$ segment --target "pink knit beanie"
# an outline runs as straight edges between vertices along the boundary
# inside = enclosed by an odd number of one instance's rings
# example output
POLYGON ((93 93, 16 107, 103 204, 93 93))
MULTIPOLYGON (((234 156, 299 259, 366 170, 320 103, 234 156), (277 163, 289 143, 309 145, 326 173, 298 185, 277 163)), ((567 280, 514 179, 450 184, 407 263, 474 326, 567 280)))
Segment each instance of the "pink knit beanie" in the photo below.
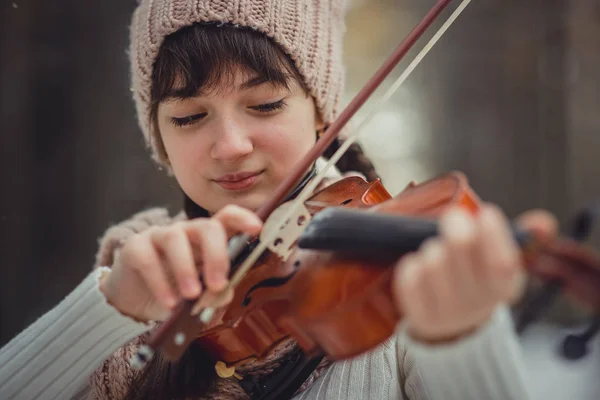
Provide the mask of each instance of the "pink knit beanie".
POLYGON ((162 146, 153 142, 159 135, 151 134, 152 125, 149 120, 150 108, 152 68, 164 38, 182 28, 197 22, 214 22, 229 23, 254 29, 265 34, 279 44, 294 62, 316 102, 317 108, 325 123, 331 123, 337 115, 343 90, 344 72, 342 61, 342 39, 345 28, 344 20, 345 0, 142 0, 134 13, 131 28, 130 56, 132 79, 132 90, 139 122, 148 146, 152 149, 153 158, 160 163, 164 162, 164 154, 160 154, 162 146))

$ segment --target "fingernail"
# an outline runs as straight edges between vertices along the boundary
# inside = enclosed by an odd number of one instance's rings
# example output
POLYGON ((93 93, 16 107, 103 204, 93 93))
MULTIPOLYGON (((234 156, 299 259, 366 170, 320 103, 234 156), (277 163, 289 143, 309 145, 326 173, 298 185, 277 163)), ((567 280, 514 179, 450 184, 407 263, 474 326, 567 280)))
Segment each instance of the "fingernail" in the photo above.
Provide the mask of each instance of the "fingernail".
POLYGON ((171 309, 175 306, 177 302, 175 298, 171 296, 166 296, 164 299, 165 306, 170 309, 171 309))
POLYGON ((471 216, 466 211, 459 209, 453 209, 446 214, 442 219, 441 224, 441 229, 445 231, 445 233, 459 239, 468 239, 474 235, 475 227, 471 216))
POLYGON ((190 313, 191 316, 196 316, 204 307, 202 300, 202 298, 196 302, 192 309, 190 313))
POLYGON ((192 278, 188 278, 183 281, 182 286, 183 291, 185 296, 189 296, 190 297, 199 295, 200 289, 198 282, 194 279, 192 278))
POLYGON ((490 221, 490 220, 494 220, 496 216, 493 209, 490 207, 483 207, 480 214, 480 218, 483 219, 490 221))
POLYGON ((481 212, 480 219, 482 227, 486 232, 490 230, 496 230, 499 228, 504 228, 502 219, 502 215, 495 209, 491 207, 485 207, 481 212))
POLYGON ((406 258, 405 260, 401 261, 401 266, 402 270, 400 275, 402 280, 406 284, 411 284, 415 280, 416 272, 416 262, 410 258, 406 258))
POLYGON ((257 219, 254 223, 254 229, 258 230, 262 229, 262 221, 259 219, 257 219))

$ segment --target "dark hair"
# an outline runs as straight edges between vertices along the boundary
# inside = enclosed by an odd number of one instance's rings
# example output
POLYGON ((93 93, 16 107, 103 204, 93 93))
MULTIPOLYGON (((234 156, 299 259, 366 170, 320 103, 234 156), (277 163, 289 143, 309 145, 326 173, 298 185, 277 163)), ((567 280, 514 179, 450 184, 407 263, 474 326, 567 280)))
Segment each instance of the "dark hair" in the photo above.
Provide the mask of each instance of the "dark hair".
MULTIPOLYGON (((289 57, 267 36, 247 28, 241 28, 226 24, 200 23, 184 28, 165 38, 154 65, 152 77, 150 123, 153 128, 154 139, 160 153, 165 151, 158 130, 157 113, 159 102, 170 96, 189 98, 199 93, 218 89, 229 78, 233 78, 237 68, 243 68, 248 72, 253 72, 266 82, 287 87, 291 78, 299 83, 308 96, 309 92, 302 77, 289 57)), ((187 399, 201 396, 211 389, 215 381, 214 360, 197 345, 192 344, 177 362, 167 362, 158 353, 130 386, 126 400, 154 399, 187 399)), ((342 172, 353 170, 361 173, 369 179, 377 178, 372 163, 363 155, 359 146, 354 145, 337 164, 342 172)), ((208 216, 206 211, 185 196, 184 208, 188 218, 208 216)), ((341 142, 335 141, 324 156, 329 157, 339 146, 341 142)))
MULTIPOLYGON (((157 115, 159 103, 170 96, 186 99, 201 93, 226 87, 228 83, 232 84, 237 68, 242 68, 249 72, 255 73, 266 82, 289 88, 290 79, 294 79, 304 90, 308 97, 309 91, 303 78, 290 58, 267 36, 248 28, 235 27, 229 24, 197 23, 166 37, 155 62, 152 77, 150 121, 154 143, 158 146, 159 156, 165 157, 164 145, 159 133, 157 115)), ((359 172, 370 180, 378 178, 372 163, 366 158, 358 144, 353 144, 338 162, 337 166, 341 172, 352 171, 359 172)), ((340 146, 340 141, 336 139, 325 153, 325 157, 330 157, 340 146)))

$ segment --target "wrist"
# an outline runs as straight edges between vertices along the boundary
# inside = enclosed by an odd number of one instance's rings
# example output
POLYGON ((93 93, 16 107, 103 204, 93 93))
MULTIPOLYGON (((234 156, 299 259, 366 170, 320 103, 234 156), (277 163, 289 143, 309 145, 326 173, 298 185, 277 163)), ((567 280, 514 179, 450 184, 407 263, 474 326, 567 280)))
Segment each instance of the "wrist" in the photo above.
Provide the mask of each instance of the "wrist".
POLYGON ((105 271, 99 278, 99 291, 103 294, 107 304, 113 308, 122 315, 131 319, 139 323, 146 323, 150 322, 150 319, 141 318, 130 313, 124 311, 116 304, 112 298, 111 294, 109 279, 111 271, 105 271))
POLYGON ((98 279, 99 289, 99 290, 103 295, 108 304, 114 307, 114 305, 109 295, 108 284, 107 285, 108 279, 110 275, 110 271, 103 271, 99 277, 98 279))
POLYGON ((408 333, 412 339, 426 345, 431 345, 431 346, 448 344, 457 342, 467 337, 476 332, 479 327, 480 326, 476 326, 471 328, 463 330, 457 332, 438 334, 431 333, 427 334, 422 332, 415 331, 409 327, 408 333))
POLYGON ((485 307, 477 312, 471 314, 471 318, 465 319, 458 316, 452 321, 445 321, 445 323, 437 324, 429 329, 425 326, 412 326, 409 322, 407 333, 415 340, 425 344, 434 345, 442 345, 460 341, 472 335, 489 322, 494 313, 495 307, 491 308, 485 307))

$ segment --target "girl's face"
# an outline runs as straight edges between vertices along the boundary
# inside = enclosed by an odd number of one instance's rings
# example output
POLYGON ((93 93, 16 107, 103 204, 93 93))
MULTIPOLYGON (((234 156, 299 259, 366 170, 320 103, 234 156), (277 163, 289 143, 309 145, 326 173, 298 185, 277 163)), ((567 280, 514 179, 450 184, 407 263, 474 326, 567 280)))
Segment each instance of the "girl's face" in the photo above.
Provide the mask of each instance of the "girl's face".
POLYGON ((259 208, 269 197, 278 185, 314 144, 316 140, 316 131, 322 129, 322 125, 318 120, 313 101, 295 81, 291 80, 289 89, 261 81, 238 70, 231 81, 231 85, 222 85, 209 93, 186 99, 166 98, 158 107, 158 127, 174 174, 183 191, 195 202, 212 214, 228 204, 234 204, 253 210, 259 208))

